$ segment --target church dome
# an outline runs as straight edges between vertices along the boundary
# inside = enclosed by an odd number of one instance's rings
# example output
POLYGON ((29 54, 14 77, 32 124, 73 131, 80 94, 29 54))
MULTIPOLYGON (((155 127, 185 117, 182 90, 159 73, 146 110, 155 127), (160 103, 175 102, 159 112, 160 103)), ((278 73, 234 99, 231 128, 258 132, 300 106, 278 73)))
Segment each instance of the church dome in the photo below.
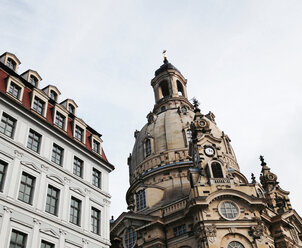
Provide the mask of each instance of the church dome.
POLYGON ((180 71, 172 64, 167 60, 167 58, 164 59, 164 64, 161 65, 160 68, 155 71, 155 76, 157 76, 161 73, 170 69, 174 70, 180 73, 180 71))

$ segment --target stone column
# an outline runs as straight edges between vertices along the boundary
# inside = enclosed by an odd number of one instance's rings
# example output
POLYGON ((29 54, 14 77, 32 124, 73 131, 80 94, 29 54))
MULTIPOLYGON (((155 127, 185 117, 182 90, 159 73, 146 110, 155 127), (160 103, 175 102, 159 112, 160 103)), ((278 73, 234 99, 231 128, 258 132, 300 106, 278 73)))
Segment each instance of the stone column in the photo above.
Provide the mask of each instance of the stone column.
POLYGON ((31 246, 29 247, 34 248, 39 248, 40 246, 40 242, 39 237, 41 221, 35 218, 33 220, 34 223, 32 239, 31 244, 31 246))
POLYGON ((63 200, 61 205, 61 209, 62 215, 61 217, 64 222, 69 222, 68 213, 68 212, 70 208, 69 204, 70 200, 69 187, 70 179, 69 179, 65 177, 64 179, 65 183, 63 191, 63 200))
MULTIPOLYGON (((0 230, 0 241, 3 245, 3 243, 6 239, 8 242, 9 238, 8 238, 10 227, 10 217, 12 213, 12 210, 9 208, 5 206, 3 206, 4 213, 2 218, 2 224, 0 230)), ((5 248, 7 244, 4 243, 5 248)))
POLYGON ((60 236, 59 239, 59 248, 65 248, 65 238, 67 234, 67 232, 61 229, 59 229, 60 236))

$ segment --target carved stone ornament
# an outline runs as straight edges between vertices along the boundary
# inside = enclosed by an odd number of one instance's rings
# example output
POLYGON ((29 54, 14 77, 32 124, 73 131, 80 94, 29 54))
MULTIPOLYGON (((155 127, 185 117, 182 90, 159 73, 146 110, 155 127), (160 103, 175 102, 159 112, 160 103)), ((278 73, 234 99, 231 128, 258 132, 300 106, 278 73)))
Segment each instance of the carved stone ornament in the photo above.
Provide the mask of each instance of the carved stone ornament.
POLYGON ((21 151, 15 150, 14 152, 17 157, 19 158, 23 157, 23 153, 19 152, 21 151))
POLYGON ((89 241, 86 239, 82 238, 82 242, 85 244, 89 244, 89 241))
POLYGON ((252 237, 256 239, 259 239, 263 236, 264 232, 264 227, 262 222, 257 222, 259 223, 255 226, 252 226, 250 229, 249 233, 252 237))
POLYGON ((205 229, 205 233, 207 237, 216 237, 217 230, 215 225, 213 224, 210 226, 206 226, 205 229))
POLYGON ((67 232, 65 230, 61 229, 59 229, 60 236, 61 235, 67 235, 67 232))
POLYGON ((213 223, 211 226, 206 226, 205 229, 205 236, 208 237, 209 242, 214 243, 216 235, 217 232, 216 227, 213 223))

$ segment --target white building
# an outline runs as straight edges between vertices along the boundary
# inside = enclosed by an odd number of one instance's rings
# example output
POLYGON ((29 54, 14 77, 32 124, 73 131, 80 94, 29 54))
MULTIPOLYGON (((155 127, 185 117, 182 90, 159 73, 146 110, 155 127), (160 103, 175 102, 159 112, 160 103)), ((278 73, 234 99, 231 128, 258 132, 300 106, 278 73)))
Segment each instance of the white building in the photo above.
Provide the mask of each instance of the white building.
POLYGON ((110 198, 108 187, 108 175, 114 168, 107 160, 101 145, 101 135, 76 116, 76 103, 70 98, 58 104, 60 92, 55 86, 50 85, 42 89, 38 89, 41 78, 37 72, 29 70, 20 75, 16 73, 20 62, 16 56, 10 53, 4 53, 0 58, 0 248, 24 247, 29 248, 79 248, 109 247, 109 212, 110 198))

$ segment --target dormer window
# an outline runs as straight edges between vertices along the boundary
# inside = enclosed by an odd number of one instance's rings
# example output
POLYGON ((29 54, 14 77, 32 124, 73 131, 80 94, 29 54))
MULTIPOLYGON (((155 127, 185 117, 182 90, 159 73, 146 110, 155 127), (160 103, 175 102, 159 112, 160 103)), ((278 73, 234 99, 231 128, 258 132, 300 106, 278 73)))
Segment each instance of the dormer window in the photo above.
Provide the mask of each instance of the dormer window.
POLYGON ((78 140, 82 142, 83 142, 84 130, 78 126, 76 124, 75 129, 75 135, 74 137, 78 140))
POLYGON ((69 104, 68 107, 68 111, 73 114, 74 114, 75 109, 73 105, 71 104, 69 104))
POLYGON ((37 97, 35 97, 34 100, 32 109, 38 113, 42 115, 43 115, 45 106, 45 102, 44 102, 40 99, 37 97))
POLYGON ((93 143, 92 150, 97 153, 100 153, 100 144, 97 140, 93 140, 93 143))
POLYGON ((55 91, 51 90, 50 91, 50 95, 49 96, 52 100, 57 101, 57 93, 55 91))
POLYGON ((16 68, 16 62, 11 58, 7 58, 6 64, 10 69, 15 70, 16 68))
POLYGON ((14 97, 18 99, 20 98, 21 88, 22 87, 20 87, 16 84, 13 82, 11 82, 10 85, 8 92, 14 97))
POLYGON ((29 80, 29 81, 33 86, 37 87, 38 81, 39 81, 34 75, 30 75, 29 80))
POLYGON ((65 127, 65 119, 66 119, 64 115, 57 111, 56 113, 55 124, 61 128, 64 129, 65 127))

